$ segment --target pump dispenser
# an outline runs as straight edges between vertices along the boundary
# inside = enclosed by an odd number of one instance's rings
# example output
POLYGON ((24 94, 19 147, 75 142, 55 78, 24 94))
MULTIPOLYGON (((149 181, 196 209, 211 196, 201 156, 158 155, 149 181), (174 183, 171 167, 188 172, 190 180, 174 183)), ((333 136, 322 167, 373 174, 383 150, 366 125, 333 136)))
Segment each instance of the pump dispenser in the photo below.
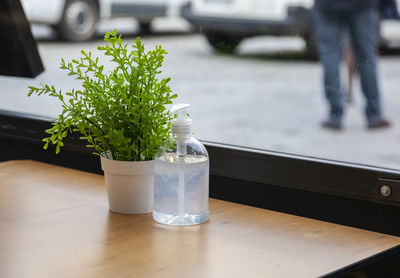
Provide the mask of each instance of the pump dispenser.
POLYGON ((209 215, 208 206, 209 184, 209 161, 207 151, 203 145, 192 136, 192 122, 188 113, 190 106, 189 104, 177 104, 172 107, 171 112, 174 116, 171 124, 173 137, 175 144, 171 149, 162 152, 157 155, 155 163, 155 178, 154 183, 155 189, 153 218, 158 222, 170 225, 193 225, 202 223, 208 220, 209 215))

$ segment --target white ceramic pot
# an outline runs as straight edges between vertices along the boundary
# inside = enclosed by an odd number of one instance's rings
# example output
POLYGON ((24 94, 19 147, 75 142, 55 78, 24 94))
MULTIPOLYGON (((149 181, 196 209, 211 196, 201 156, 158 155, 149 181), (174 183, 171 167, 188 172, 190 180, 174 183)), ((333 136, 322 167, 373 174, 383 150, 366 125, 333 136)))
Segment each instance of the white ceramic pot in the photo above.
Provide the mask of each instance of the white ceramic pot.
POLYGON ((107 189, 109 207, 111 211, 124 214, 139 214, 151 212, 153 208, 154 192, 154 161, 119 161, 101 157, 101 165, 104 172, 107 189))

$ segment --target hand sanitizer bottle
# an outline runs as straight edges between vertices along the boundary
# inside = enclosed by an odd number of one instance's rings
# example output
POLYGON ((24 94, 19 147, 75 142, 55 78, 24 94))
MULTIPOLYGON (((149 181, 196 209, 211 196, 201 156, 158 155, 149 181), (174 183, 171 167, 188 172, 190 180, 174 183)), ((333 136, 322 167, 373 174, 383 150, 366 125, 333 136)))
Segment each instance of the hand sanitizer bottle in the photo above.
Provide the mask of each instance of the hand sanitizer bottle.
POLYGON ((192 121, 189 117, 188 111, 190 104, 179 104, 172 107, 171 113, 175 114, 172 123, 172 131, 175 144, 171 149, 163 151, 156 157, 155 164, 155 175, 154 184, 155 190, 153 216, 154 220, 160 223, 171 225, 193 225, 202 223, 208 220, 209 214, 208 206, 209 190, 209 162, 207 150, 201 143, 192 136, 192 121))

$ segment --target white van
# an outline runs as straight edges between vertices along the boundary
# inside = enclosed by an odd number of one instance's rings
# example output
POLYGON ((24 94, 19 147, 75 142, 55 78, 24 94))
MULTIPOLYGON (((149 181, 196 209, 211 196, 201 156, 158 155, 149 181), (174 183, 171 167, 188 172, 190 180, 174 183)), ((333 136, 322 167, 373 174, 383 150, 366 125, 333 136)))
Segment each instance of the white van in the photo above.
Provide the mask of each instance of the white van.
MULTIPOLYGON (((216 50, 226 52, 233 52, 244 38, 261 35, 286 36, 301 36, 305 41, 307 51, 310 55, 314 56, 316 52, 313 33, 312 8, 315 0, 193 0, 182 8, 182 16, 199 29, 206 36, 208 41, 216 50)), ((400 42, 400 21, 395 21, 391 20, 382 22, 382 30, 381 35, 384 46, 389 46, 394 43, 400 42)), ((400 7, 400 0, 397 1, 400 7)))
POLYGON ((33 23, 49 25, 53 27, 57 32, 60 38, 72 41, 80 41, 90 39, 96 31, 96 27, 99 20, 117 17, 132 17, 137 19, 142 29, 150 30, 150 23, 155 17, 166 16, 170 10, 178 9, 173 6, 178 6, 182 5, 184 0, 21 0, 24 10, 29 21, 33 23))

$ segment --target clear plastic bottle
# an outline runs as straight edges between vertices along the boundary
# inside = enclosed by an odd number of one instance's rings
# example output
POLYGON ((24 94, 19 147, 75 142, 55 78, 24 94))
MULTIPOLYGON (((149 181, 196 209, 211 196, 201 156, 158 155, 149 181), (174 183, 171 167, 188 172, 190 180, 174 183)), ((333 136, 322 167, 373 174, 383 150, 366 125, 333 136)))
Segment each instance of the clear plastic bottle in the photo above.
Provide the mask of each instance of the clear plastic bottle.
POLYGON ((155 188, 153 217, 155 221, 165 224, 172 225, 193 225, 202 223, 208 220, 209 216, 208 204, 209 192, 209 162, 207 150, 198 140, 191 136, 192 132, 192 121, 189 117, 187 111, 190 106, 189 104, 179 104, 172 107, 171 112, 177 115, 172 122, 172 132, 176 143, 172 148, 161 153, 156 157, 155 166, 155 177, 154 184, 155 188))

